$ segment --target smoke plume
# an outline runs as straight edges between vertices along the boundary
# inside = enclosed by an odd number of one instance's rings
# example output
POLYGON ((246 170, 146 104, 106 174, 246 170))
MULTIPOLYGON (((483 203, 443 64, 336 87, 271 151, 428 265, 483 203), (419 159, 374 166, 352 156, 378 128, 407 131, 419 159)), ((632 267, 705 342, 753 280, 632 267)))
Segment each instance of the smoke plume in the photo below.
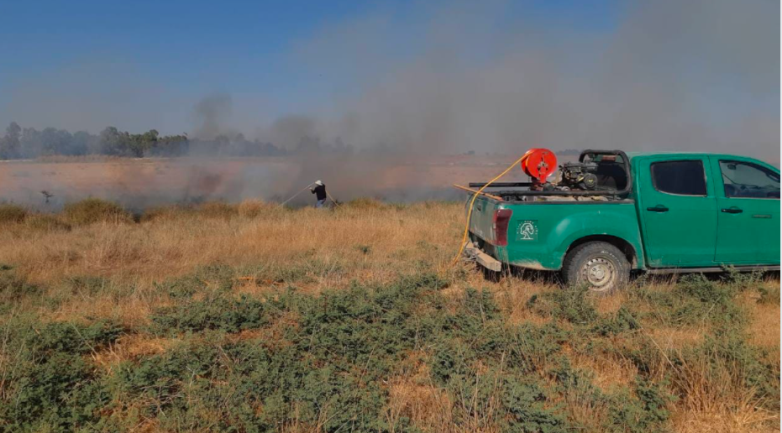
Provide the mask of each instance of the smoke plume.
POLYGON ((193 110, 193 114, 198 125, 195 133, 196 137, 208 139, 212 139, 223 133, 227 133, 224 122, 232 115, 232 99, 230 95, 221 93, 207 96, 196 103, 193 110))
POLYGON ((386 54, 388 41, 393 39, 397 25, 391 18, 367 21, 385 23, 369 27, 362 21, 327 28, 312 42, 303 44, 301 54, 314 67, 333 57, 348 62, 329 71, 336 81, 341 74, 348 74, 359 90, 340 98, 336 110, 324 109, 325 113, 337 113, 336 121, 318 125, 323 134, 363 144, 384 142, 408 151, 447 152, 488 149, 517 155, 533 144, 554 148, 618 148, 628 150, 675 150, 736 152, 779 161, 779 2, 687 1, 626 2, 613 22, 601 24, 606 28, 589 28, 593 16, 565 17, 562 22, 540 22, 534 11, 516 10, 517 18, 503 25, 502 17, 511 14, 517 3, 447 5, 436 9, 425 21, 409 29, 417 49, 400 60, 386 54))
MULTIPOLYGON (((437 196, 452 180, 471 181, 486 177, 532 146, 566 149, 603 148, 643 151, 676 150, 737 153, 779 164, 780 114, 779 2, 759 0, 737 2, 730 0, 620 2, 606 16, 583 7, 574 12, 557 5, 526 2, 417 2, 391 10, 381 9, 339 21, 327 21, 304 38, 290 42, 291 50, 279 60, 280 72, 298 71, 280 85, 249 88, 227 80, 222 87, 228 90, 199 99, 195 94, 173 114, 151 116, 163 124, 148 126, 170 134, 186 130, 207 145, 218 136, 228 136, 213 144, 221 151, 200 151, 191 182, 165 193, 163 183, 157 184, 155 201, 178 200, 196 195, 233 200, 255 195, 269 199, 283 199, 319 177, 346 198, 365 195, 407 200, 437 196), (280 159, 262 164, 229 164, 213 155, 248 155, 237 150, 256 146, 280 150, 280 159), (475 157, 469 170, 444 155, 502 153, 509 158, 486 160, 475 157), (202 185, 213 185, 208 193, 195 193, 202 185)), ((90 97, 84 104, 71 92, 56 93, 57 104, 48 104, 42 92, 31 92, 29 83, 11 94, 21 108, 0 103, 0 120, 15 120, 24 125, 38 125, 38 120, 58 117, 48 110, 74 105, 82 119, 92 110, 101 110, 100 120, 112 115, 104 100, 90 97)), ((253 78, 258 71, 233 66, 232 71, 253 78)), ((148 118, 152 104, 145 102, 138 115, 148 118)), ((73 130, 87 127, 75 120, 73 125, 52 125, 73 130)), ((58 80, 49 76, 47 89, 58 80)), ((129 124, 117 117, 114 124, 129 124)), ((263 62, 272 70, 276 62, 263 62)), ((127 107, 118 112, 127 117, 127 107)))

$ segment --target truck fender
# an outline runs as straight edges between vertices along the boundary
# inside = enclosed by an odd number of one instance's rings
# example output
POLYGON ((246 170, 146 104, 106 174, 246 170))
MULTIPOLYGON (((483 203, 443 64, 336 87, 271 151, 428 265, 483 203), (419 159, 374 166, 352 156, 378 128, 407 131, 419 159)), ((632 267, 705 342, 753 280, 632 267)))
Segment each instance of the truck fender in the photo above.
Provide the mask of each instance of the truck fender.
POLYGON ((551 251, 555 252, 560 259, 560 269, 565 255, 572 246, 590 240, 601 240, 616 244, 622 250, 626 250, 628 245, 632 250, 633 260, 629 260, 634 269, 641 269, 645 267, 640 232, 637 220, 626 215, 611 211, 601 210, 594 213, 582 213, 569 216, 560 221, 550 233, 547 243, 551 251))

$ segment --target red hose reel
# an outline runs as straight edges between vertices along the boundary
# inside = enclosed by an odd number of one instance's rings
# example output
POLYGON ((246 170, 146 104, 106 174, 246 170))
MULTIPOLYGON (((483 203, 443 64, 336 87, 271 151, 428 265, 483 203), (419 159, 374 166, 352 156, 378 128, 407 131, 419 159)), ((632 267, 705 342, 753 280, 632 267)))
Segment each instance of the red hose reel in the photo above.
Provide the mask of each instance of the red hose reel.
POLYGON ((553 151, 542 148, 534 148, 527 151, 521 160, 520 165, 522 170, 528 175, 534 179, 535 183, 546 184, 546 179, 557 169, 557 159, 553 151))

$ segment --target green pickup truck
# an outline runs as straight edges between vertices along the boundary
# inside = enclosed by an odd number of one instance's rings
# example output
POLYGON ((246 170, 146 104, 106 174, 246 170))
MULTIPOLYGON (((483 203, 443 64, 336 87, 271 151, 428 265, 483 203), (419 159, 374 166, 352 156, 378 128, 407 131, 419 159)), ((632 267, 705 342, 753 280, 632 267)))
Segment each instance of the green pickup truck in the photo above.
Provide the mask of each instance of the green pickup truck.
MULTIPOLYGON (((475 199, 469 225, 469 240, 465 248, 467 255, 491 271, 501 271, 503 264, 530 269, 560 271, 567 284, 587 285, 595 292, 609 292, 626 283, 632 270, 655 273, 707 272, 721 271, 728 265, 740 270, 758 269, 778 270, 780 262, 780 171, 773 166, 755 159, 732 155, 697 153, 625 153, 621 151, 585 150, 577 161, 559 166, 561 180, 548 183, 492 183, 475 199)), ((471 188, 483 187, 484 183, 470 183, 471 188)))

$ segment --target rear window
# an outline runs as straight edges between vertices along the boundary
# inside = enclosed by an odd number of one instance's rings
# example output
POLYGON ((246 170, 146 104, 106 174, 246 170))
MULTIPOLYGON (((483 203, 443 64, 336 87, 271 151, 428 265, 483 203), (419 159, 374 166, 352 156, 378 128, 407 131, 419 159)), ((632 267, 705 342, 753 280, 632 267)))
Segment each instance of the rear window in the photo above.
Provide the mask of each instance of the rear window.
POLYGON ((669 194, 702 196, 706 196, 706 183, 703 164, 701 160, 679 160, 675 161, 671 161, 652 163, 651 168, 652 181, 656 190, 669 194))

